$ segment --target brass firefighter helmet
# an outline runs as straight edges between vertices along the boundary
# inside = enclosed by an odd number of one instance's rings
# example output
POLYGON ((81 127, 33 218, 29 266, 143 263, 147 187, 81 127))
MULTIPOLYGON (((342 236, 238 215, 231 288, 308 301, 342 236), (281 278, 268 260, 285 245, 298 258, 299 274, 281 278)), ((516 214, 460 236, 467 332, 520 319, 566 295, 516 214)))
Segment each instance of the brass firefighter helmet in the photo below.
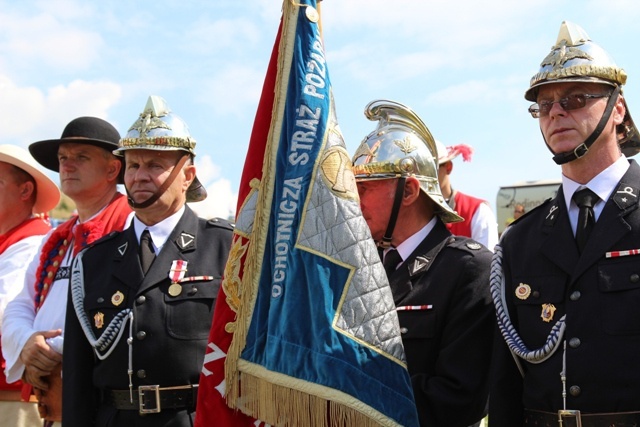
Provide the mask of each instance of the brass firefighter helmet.
MULTIPOLYGON (((196 140, 192 138, 188 127, 184 121, 170 110, 165 100, 159 96, 150 96, 142 113, 129 129, 125 137, 120 140, 118 148, 113 153, 118 156, 124 156, 124 151, 135 149, 167 151, 182 150, 195 157, 196 140)), ((204 200, 208 194, 196 176, 187 191, 186 198, 187 202, 196 202, 204 200)))
MULTIPOLYGON (((554 83, 571 82, 602 83, 614 87, 625 85, 627 77, 626 72, 616 64, 612 57, 601 47, 592 41, 584 29, 573 23, 564 20, 561 25, 556 43, 551 49, 550 53, 542 60, 539 72, 532 77, 529 88, 525 93, 525 99, 536 103, 538 90, 541 86, 554 83)), ((623 122, 618 127, 618 139, 622 152, 628 157, 636 154, 640 149, 640 137, 631 116, 625 99, 624 101, 626 112, 623 122)))
POLYGON ((464 221, 448 205, 442 195, 438 180, 438 156, 434 138, 429 130, 419 117, 410 108, 397 102, 386 100, 376 100, 368 104, 365 109, 365 114, 368 119, 374 121, 378 120, 378 128, 365 137, 353 157, 353 170, 357 181, 388 179, 413 176, 419 180, 421 189, 437 205, 436 214, 446 223, 464 221))

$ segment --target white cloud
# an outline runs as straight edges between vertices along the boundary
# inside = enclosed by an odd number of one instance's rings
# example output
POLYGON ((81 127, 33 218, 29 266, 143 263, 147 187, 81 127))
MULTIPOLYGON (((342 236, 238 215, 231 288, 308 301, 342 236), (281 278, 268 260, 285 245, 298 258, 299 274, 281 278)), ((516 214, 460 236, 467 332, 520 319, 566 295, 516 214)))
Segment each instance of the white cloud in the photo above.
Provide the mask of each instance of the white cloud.
MULTIPOLYGON (((77 26, 67 24, 64 19, 77 18, 78 8, 74 3, 62 2, 63 8, 51 7, 44 10, 30 9, 21 13, 6 12, 0 15, 0 20, 2 24, 3 40, 0 44, 0 57, 12 57, 11 67, 19 69, 33 69, 35 63, 38 67, 43 72, 51 72, 50 68, 66 70, 70 69, 83 70, 88 68, 97 60, 104 45, 103 39, 98 32, 83 29, 77 26), (63 13, 69 12, 72 16, 60 17, 63 13), (75 10, 76 16, 71 12, 75 10)), ((5 63, 5 68, 10 65, 5 63)))
POLYGON ((195 161, 196 168, 199 181, 206 187, 210 183, 219 178, 220 178, 220 167, 214 163, 210 155, 204 155, 200 156, 196 156, 195 161))
POLYGON ((7 142, 22 145, 41 139, 58 137, 62 132, 63 126, 75 117, 84 116, 95 116, 108 119, 108 111, 119 101, 121 94, 120 86, 112 82, 101 81, 93 82, 78 80, 73 81, 67 85, 56 85, 45 92, 33 86, 20 86, 4 75, 0 75, 0 114, 4 138, 7 142))
POLYGON ((219 217, 225 219, 234 218, 238 195, 232 188, 231 181, 221 177, 220 167, 214 163, 210 155, 204 155, 200 156, 196 156, 195 161, 198 179, 207 190, 208 196, 203 202, 191 203, 189 205, 200 217, 207 218, 219 217))
POLYGON ((214 217, 218 217, 226 219, 231 219, 235 218, 235 213, 238 196, 237 192, 234 192, 231 187, 231 182, 227 179, 220 179, 209 185, 205 185, 208 194, 207 198, 203 201, 195 203, 188 203, 197 215, 203 218, 209 219, 214 217))

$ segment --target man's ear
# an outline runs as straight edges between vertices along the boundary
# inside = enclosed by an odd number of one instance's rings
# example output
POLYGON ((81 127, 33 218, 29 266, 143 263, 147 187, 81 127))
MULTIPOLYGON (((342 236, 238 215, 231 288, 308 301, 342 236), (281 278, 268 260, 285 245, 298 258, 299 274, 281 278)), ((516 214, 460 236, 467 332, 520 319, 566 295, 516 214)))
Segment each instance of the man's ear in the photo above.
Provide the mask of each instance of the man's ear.
POLYGON ((21 200, 25 201, 29 199, 32 195, 35 189, 34 183, 30 181, 26 181, 20 185, 20 196, 21 200))
POLYGON ((452 171, 453 167, 453 162, 451 161, 449 161, 445 163, 444 166, 446 170, 447 175, 450 175, 452 171))
POLYGON ((407 177, 405 183, 404 188, 404 192, 402 202, 403 205, 411 205, 419 198, 421 189, 420 186, 420 182, 417 178, 413 177, 407 177))
POLYGON ((196 169, 195 165, 191 164, 189 164, 184 166, 183 170, 185 175, 185 190, 188 189, 191 184, 195 179, 196 175, 196 169))
POLYGON ((121 170, 123 167, 123 162, 116 158, 113 158, 109 163, 109 167, 107 173, 107 180, 109 181, 113 180, 117 180, 121 170))
POLYGON ((620 124, 624 121, 625 113, 626 115, 626 110, 624 104, 624 100, 622 95, 621 94, 618 98, 614 107, 613 113, 614 119, 614 123, 616 126, 620 124))

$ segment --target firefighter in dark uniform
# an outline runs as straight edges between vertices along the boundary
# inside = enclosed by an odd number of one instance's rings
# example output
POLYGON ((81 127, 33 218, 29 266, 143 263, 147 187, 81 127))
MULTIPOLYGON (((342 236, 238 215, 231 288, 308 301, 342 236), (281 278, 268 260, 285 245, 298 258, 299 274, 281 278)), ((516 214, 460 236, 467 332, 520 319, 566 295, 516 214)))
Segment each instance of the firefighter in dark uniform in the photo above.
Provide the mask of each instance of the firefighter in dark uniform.
POLYGON ((563 21, 556 44, 542 62, 540 71, 533 77, 524 98, 535 103, 528 110, 538 121, 545 142, 562 172, 562 184, 556 196, 514 222, 504 234, 493 261, 491 286, 501 332, 496 338, 489 418, 491 427, 538 426, 632 426, 640 425, 640 286, 640 212, 637 205, 640 194, 640 167, 624 157, 636 154, 640 141, 621 90, 627 75, 601 47, 593 43, 583 28, 563 21))
POLYGON ((381 251, 397 310, 408 366, 421 425, 430 426, 465 427, 482 419, 487 400, 490 361, 494 324, 494 317, 489 290, 490 251, 472 239, 452 235, 444 224, 463 220, 448 205, 442 196, 438 182, 436 145, 431 133, 418 116, 407 107, 396 102, 380 100, 369 103, 364 112, 370 120, 379 120, 378 127, 365 138, 353 157, 354 170, 364 217, 381 251))
POLYGON ((114 154, 125 156, 124 180, 130 204, 136 213, 131 225, 122 232, 111 234, 81 253, 73 267, 66 321, 63 374, 63 409, 65 426, 85 427, 90 426, 193 426, 198 383, 217 294, 231 242, 232 224, 220 219, 206 220, 198 218, 185 202, 203 200, 206 194, 198 180, 193 162, 195 144, 184 122, 171 112, 162 98, 151 96, 141 116, 133 125, 114 154))

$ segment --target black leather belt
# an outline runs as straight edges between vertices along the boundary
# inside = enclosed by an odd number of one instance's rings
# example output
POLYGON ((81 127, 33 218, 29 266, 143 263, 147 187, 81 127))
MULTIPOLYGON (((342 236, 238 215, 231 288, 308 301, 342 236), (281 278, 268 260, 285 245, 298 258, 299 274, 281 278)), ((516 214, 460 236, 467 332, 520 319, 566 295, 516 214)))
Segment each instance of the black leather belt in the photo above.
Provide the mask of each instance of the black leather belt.
POLYGON ((104 400, 119 410, 137 410, 141 414, 158 413, 163 410, 188 408, 195 409, 197 398, 198 384, 190 385, 167 387, 161 387, 157 385, 140 386, 131 394, 129 390, 106 390, 104 394, 104 400))
POLYGON ((524 426, 547 427, 600 427, 604 426, 609 427, 636 427, 640 426, 640 412, 595 413, 583 414, 575 410, 562 410, 554 413, 524 409, 524 426))

